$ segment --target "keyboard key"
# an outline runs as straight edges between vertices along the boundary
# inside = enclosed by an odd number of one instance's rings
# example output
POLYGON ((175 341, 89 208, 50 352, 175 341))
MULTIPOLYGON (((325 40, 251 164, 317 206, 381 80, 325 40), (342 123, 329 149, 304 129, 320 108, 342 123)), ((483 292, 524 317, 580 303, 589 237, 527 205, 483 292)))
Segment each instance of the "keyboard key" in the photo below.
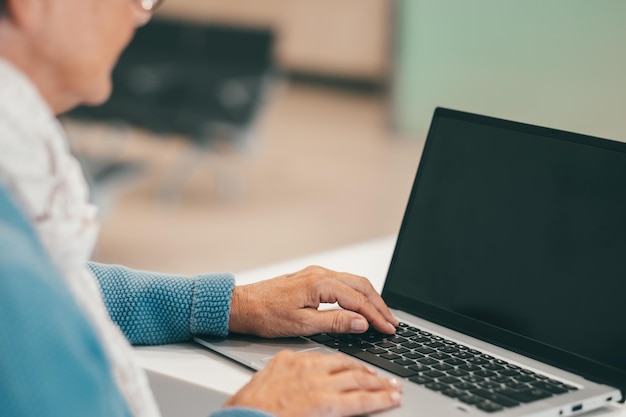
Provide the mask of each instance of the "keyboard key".
POLYGON ((454 366, 465 365, 466 363, 466 362, 460 359, 456 358, 448 358, 450 359, 445 359, 444 362, 450 365, 454 366))
POLYGON ((466 362, 476 365, 482 365, 488 363, 488 361, 482 358, 478 357, 472 357, 465 360, 468 361, 466 362))
POLYGON ((441 364, 436 364, 432 365, 432 368, 441 371, 446 371, 455 369, 451 366, 444 363, 439 363, 441 364))
MULTIPOLYGON (((557 380, 552 379, 548 379, 547 382, 553 384, 560 386, 564 385, 563 383, 557 380)), ((547 379, 547 377, 537 374, 534 375, 539 379, 547 379), (543 377, 545 378, 540 378, 543 377)))
POLYGON ((415 359, 425 358, 425 355, 422 354, 417 352, 410 352, 412 353, 407 353, 402 356, 406 357, 404 358, 416 360, 415 359))
POLYGON ((498 371, 500 375, 507 376, 516 376, 521 375, 521 374, 519 370, 511 369, 506 369, 498 371))
POLYGON ((478 384, 481 388, 490 389, 500 388, 501 386, 502 385, 498 383, 490 380, 488 380, 478 383, 478 384))
POLYGON ((401 354, 409 352, 409 349, 399 346, 401 347, 396 347, 388 350, 390 351, 390 352, 398 354, 401 354))
POLYGON ((495 412, 499 411, 503 409, 503 407, 499 405, 492 402, 487 401, 483 401, 476 404, 475 403, 476 407, 486 412, 495 412))
POLYGON ((433 370, 429 371, 428 371, 420 373, 420 375, 426 376, 432 378, 444 377, 445 375, 444 373, 439 371, 433 370))
POLYGON ((535 377, 530 375, 523 374, 515 377, 515 379, 519 382, 533 382, 537 380, 535 377))
POLYGON ((408 368, 413 371, 417 372, 421 372, 431 370, 431 369, 429 366, 418 363, 417 364, 411 365, 408 368))
POLYGON ((361 338, 360 335, 346 334, 333 334, 333 336, 337 339, 347 341, 349 342, 357 340, 362 340, 362 336, 361 338))
POLYGON ((476 389, 477 387, 476 385, 465 382, 459 382, 461 383, 454 384, 454 387, 460 390, 463 390, 468 391, 466 390, 476 389))
POLYGON ((483 370, 479 370, 473 372, 474 375, 479 376, 485 378, 493 377, 496 376, 496 373, 491 371, 483 370))
POLYGON ((325 345, 334 349, 338 349, 344 347, 349 346, 349 343, 345 341, 337 339, 335 339, 324 343, 324 345, 325 345))
POLYGON ((429 383, 433 381, 432 379, 424 376, 419 375, 417 376, 411 377, 410 376, 409 381, 422 385, 429 383))
POLYGON ((492 371, 498 371, 506 369, 502 366, 494 363, 489 363, 481 366, 485 369, 492 371))
POLYGON ((449 388, 447 385, 436 382, 433 382, 425 384, 425 387, 435 391, 441 391, 445 390, 449 388))
POLYGON ((521 403, 517 401, 505 396, 498 393, 489 391, 484 389, 477 389, 470 392, 475 395, 480 396, 492 402, 504 407, 512 407, 517 406, 521 403))
POLYGON ((402 358, 398 355, 393 353, 386 353, 379 355, 379 357, 390 361, 391 361, 402 358))
POLYGON ((397 359, 393 361, 395 363, 402 366, 408 366, 413 365, 416 363, 412 360, 406 359, 401 357, 400 359, 397 359))
POLYGON ((315 335, 310 337, 310 339, 319 343, 321 343, 323 344, 327 342, 333 341, 336 339, 335 338, 326 334, 318 334, 320 335, 315 335))
POLYGON ((404 378, 417 375, 417 372, 393 363, 386 360, 369 352, 358 349, 348 347, 340 349, 342 352, 355 357, 373 365, 377 366, 391 373, 404 378))
POLYGON ((468 372, 464 370, 460 369, 455 369, 446 371, 447 373, 452 376, 459 377, 463 376, 468 375, 468 372))
POLYGON ((465 375, 467 376, 463 376, 462 379, 467 382, 474 383, 478 383, 484 381, 484 378, 482 377, 477 376, 473 375, 465 375))
POLYGON ((370 342, 374 342, 379 341, 384 339, 385 337, 383 334, 379 333, 367 333, 363 335, 363 337, 364 339, 370 341, 370 342))
POLYGON ((479 366, 467 363, 463 365, 459 365, 458 368, 461 369, 472 372, 474 371, 478 371, 482 369, 479 366))
POLYGON ((444 383, 448 385, 452 385, 461 383, 463 382, 459 379, 454 377, 448 376, 443 376, 445 377, 441 377, 437 378, 437 381, 441 383, 444 383))
POLYGON ((429 338, 424 336, 419 335, 408 339, 410 340, 419 343, 425 343, 430 341, 430 339, 429 338))
POLYGON ((436 360, 428 357, 424 357, 424 358, 417 359, 416 361, 421 363, 425 365, 433 365, 437 363, 440 363, 436 360))
POLYGON ((531 402, 543 399, 552 396, 550 393, 537 388, 519 390, 515 390, 507 387, 504 387, 493 390, 500 394, 520 402, 525 403, 531 402))
POLYGON ((521 390, 526 389, 531 387, 527 384, 525 384, 515 381, 516 380, 512 380, 508 382, 505 382, 505 385, 512 389, 521 390))
POLYGON ((457 398, 464 403, 471 405, 474 405, 481 402, 484 402, 484 398, 476 396, 469 394, 467 394, 457 398))
POLYGON ((466 359, 473 358, 473 355, 466 351, 460 351, 456 353, 453 353, 453 357, 454 356, 460 359, 466 359))
POLYGON ((442 390, 441 393, 449 397, 453 398, 457 398, 462 396, 465 395, 465 391, 459 390, 452 388, 447 388, 449 389, 442 390))
POLYGON ((378 347, 374 347, 366 349, 369 352, 378 355, 383 354, 387 352, 386 350, 378 347))
POLYGON ((399 335, 396 334, 394 335, 387 336, 387 340, 392 342, 395 343, 399 344, 407 341, 407 339, 399 335))
POLYGON ((558 385, 550 382, 541 380, 542 381, 538 381, 531 383, 534 387, 556 394, 558 394, 568 392, 568 389, 563 386, 559 383, 558 385))
POLYGON ((429 356, 435 359, 440 360, 450 359, 451 357, 450 355, 440 352, 434 352, 436 353, 429 354, 429 356))
POLYGON ((459 352, 459 349, 455 347, 449 346, 445 346, 441 348, 440 347, 439 351, 445 353, 449 353, 447 354, 459 352))

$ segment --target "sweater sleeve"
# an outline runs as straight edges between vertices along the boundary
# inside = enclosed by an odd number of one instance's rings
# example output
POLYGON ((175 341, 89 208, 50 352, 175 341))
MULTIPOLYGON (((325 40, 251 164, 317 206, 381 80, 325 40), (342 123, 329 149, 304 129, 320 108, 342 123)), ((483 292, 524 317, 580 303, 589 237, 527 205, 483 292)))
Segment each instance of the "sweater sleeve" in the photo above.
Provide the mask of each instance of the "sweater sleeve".
POLYGON ((228 332, 228 323, 234 278, 231 274, 209 274, 192 277, 180 275, 173 275, 133 270, 122 266, 88 263, 87 267, 98 280, 105 304, 113 321, 119 326, 132 345, 153 345, 175 343, 190 340, 195 334, 209 334, 217 336, 225 336, 228 332))
POLYGON ((218 411, 212 413, 209 417, 275 417, 274 415, 257 409, 245 407, 232 407, 230 408, 225 408, 218 411))

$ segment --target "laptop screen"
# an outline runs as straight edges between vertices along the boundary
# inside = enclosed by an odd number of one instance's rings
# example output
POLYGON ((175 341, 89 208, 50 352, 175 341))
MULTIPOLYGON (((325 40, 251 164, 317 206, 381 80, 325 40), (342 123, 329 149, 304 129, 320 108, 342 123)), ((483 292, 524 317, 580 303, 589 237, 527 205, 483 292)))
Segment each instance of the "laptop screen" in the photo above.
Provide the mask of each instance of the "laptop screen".
POLYGON ((600 375, 623 387, 626 376, 626 332, 623 324, 626 319, 626 144, 437 108, 430 130, 383 293, 390 305, 455 329, 587 375, 600 375))

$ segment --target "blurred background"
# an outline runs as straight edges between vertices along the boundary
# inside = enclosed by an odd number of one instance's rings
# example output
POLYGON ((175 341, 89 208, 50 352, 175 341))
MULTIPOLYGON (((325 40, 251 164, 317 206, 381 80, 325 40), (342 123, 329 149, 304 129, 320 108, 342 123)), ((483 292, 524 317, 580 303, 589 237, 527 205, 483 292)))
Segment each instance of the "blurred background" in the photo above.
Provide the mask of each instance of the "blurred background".
POLYGON ((274 262, 397 233, 434 108, 441 106, 620 140, 626 140, 626 25, 626 3, 620 0, 528 0, 524 2, 490 0, 167 0, 152 21, 138 32, 114 71, 114 93, 108 102, 97 108, 81 107, 61 118, 92 186, 94 202, 101 207, 102 231, 93 259, 143 269, 192 274, 213 271, 241 271, 274 262))

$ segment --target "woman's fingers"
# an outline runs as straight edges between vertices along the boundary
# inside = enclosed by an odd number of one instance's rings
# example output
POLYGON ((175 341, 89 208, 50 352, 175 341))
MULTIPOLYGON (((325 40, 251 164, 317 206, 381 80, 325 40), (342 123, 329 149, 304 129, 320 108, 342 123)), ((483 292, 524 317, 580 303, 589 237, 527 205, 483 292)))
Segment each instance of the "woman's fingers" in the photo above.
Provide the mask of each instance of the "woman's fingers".
POLYGON ((306 352, 297 353, 286 351, 275 356, 266 368, 256 374, 248 384, 226 402, 225 406, 238 406, 255 408, 286 417, 343 417, 366 414, 396 406, 400 403, 402 386, 396 378, 382 378, 364 364, 343 355, 306 352))

